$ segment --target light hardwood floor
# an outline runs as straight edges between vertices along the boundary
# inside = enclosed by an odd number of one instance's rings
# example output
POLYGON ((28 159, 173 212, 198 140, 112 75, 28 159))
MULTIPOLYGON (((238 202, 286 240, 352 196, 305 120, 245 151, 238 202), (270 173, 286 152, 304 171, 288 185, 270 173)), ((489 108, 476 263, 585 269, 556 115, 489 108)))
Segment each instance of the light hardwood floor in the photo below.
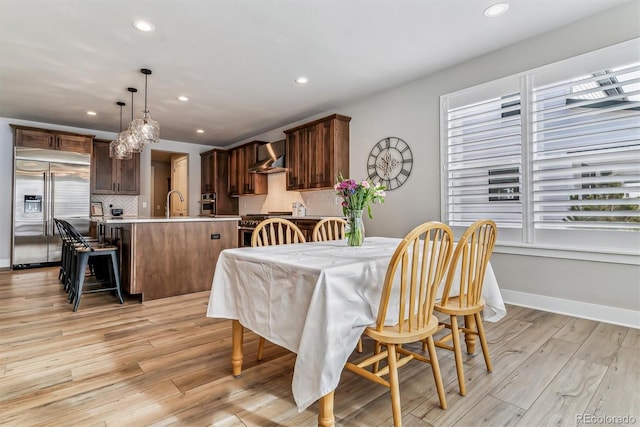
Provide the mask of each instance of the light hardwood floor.
MULTIPOLYGON (((57 267, 13 272, 0 272, 0 425, 163 426, 316 426, 317 404, 298 414, 290 391, 295 355, 271 344, 266 345, 263 362, 256 363, 257 336, 249 332, 245 336, 245 364, 241 379, 230 376, 231 321, 205 318, 209 292, 204 292, 152 301, 142 304, 130 299, 120 306, 110 294, 84 295, 78 312, 73 313, 57 280, 57 267)), ((485 323, 495 372, 487 374, 479 348, 474 356, 464 355, 467 395, 459 397, 454 360, 449 351, 437 349, 449 407, 441 411, 429 366, 414 362, 399 371, 404 425, 409 427, 482 425, 493 426, 577 425, 576 414, 618 416, 631 415, 640 425, 640 334, 638 330, 509 305, 507 317, 496 323, 485 323)), ((390 399, 387 389, 345 371, 335 396, 335 413, 338 426, 392 426, 390 399)))

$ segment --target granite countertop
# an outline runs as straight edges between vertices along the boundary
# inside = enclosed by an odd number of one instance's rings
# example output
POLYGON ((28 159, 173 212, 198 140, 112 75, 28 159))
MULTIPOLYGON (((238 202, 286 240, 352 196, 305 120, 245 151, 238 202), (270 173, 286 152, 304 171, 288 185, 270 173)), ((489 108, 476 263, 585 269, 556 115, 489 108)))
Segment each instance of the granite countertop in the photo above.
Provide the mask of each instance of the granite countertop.
POLYGON ((181 216, 167 218, 165 217, 155 217, 133 216, 112 217, 108 216, 102 217, 92 217, 91 220, 97 222, 108 224, 123 223, 151 223, 174 222, 197 222, 234 221, 238 221, 241 219, 239 216, 229 215, 214 216, 216 217, 204 216, 180 217, 181 216))

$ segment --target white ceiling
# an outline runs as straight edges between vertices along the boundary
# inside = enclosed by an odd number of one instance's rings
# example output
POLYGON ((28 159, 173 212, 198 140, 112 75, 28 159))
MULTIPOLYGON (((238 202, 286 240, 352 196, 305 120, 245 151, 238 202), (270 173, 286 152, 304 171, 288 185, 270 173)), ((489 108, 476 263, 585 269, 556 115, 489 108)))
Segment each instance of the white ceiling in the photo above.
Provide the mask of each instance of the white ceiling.
POLYGON ((411 80, 625 3, 630 0, 507 0, 511 7, 502 17, 486 18, 482 11, 495 0, 77 0, 0 0, 0 116, 114 132, 119 128, 119 109, 115 101, 125 101, 125 128, 131 117, 129 85, 140 89, 134 100, 136 118, 143 108, 144 78, 139 68, 150 68, 148 106, 152 117, 160 122, 162 139, 225 146, 411 80), (155 33, 142 33, 132 28, 134 19, 145 19, 155 24, 155 33), (311 80, 307 86, 296 85, 293 80, 302 74, 311 80), (188 103, 177 101, 178 94, 190 97, 188 103), (88 110, 97 112, 96 116, 85 115, 88 110), (205 129, 205 134, 196 134, 195 129, 205 129))

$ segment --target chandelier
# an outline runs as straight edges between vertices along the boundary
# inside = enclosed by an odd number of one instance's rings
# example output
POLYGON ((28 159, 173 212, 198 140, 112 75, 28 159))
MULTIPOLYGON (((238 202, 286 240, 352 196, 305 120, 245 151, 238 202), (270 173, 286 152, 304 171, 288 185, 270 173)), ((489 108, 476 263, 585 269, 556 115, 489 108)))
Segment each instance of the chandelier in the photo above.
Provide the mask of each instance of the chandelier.
POLYGON ((133 136, 136 140, 141 150, 145 144, 159 142, 159 132, 160 130, 158 122, 152 119, 147 108, 147 85, 148 77, 152 72, 151 70, 142 68, 140 72, 145 75, 145 104, 142 118, 136 119, 131 122, 129 129, 133 136))
POLYGON ((118 159, 132 159, 132 154, 125 143, 121 141, 119 137, 122 132, 122 109, 126 104, 123 102, 119 101, 116 103, 120 108, 120 126, 119 128, 120 132, 116 138, 116 139, 110 142, 109 149, 109 154, 111 158, 118 159))

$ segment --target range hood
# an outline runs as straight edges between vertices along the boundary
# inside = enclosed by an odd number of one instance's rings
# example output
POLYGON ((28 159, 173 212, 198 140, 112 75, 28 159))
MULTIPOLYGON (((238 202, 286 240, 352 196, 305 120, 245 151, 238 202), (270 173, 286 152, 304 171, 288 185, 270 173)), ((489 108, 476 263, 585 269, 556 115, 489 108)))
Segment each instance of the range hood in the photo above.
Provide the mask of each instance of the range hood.
POLYGON ((287 171, 286 170, 284 162, 285 146, 285 140, 281 140, 275 142, 263 144, 258 147, 258 161, 249 167, 249 172, 254 173, 274 173, 287 171))

